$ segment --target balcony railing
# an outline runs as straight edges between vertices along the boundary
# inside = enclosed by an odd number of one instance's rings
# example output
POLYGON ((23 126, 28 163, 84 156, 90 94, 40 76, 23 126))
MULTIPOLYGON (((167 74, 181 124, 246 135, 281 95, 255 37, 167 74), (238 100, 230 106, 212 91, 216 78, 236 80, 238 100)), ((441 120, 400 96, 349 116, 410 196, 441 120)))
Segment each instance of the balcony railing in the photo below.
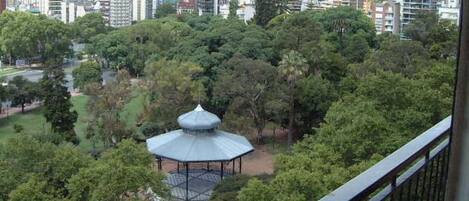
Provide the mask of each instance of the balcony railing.
POLYGON ((451 116, 443 120, 382 160, 367 170, 324 197, 319 201, 336 201, 359 200, 410 200, 414 201, 423 200, 444 200, 448 168, 449 150, 449 136, 451 124, 451 116))

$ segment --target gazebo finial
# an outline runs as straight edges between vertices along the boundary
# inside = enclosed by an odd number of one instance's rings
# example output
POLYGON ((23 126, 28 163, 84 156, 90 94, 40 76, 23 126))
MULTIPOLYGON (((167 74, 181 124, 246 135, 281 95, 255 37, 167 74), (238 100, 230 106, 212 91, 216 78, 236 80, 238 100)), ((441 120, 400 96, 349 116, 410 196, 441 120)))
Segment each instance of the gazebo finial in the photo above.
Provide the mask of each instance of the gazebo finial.
POLYGON ((199 103, 195 109, 193 110, 199 112, 201 111, 205 111, 201 105, 199 103))

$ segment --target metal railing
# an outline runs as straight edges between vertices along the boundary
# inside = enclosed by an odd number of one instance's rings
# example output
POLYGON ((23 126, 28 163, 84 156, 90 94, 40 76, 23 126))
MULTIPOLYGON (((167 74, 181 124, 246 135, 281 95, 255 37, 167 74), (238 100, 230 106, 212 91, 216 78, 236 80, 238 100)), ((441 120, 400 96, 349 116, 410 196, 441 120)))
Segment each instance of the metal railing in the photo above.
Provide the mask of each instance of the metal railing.
POLYGON ((448 168, 449 150, 449 136, 451 125, 451 116, 443 120, 379 162, 359 175, 324 197, 319 201, 336 201, 359 200, 410 200, 414 201, 423 200, 444 200, 448 168))

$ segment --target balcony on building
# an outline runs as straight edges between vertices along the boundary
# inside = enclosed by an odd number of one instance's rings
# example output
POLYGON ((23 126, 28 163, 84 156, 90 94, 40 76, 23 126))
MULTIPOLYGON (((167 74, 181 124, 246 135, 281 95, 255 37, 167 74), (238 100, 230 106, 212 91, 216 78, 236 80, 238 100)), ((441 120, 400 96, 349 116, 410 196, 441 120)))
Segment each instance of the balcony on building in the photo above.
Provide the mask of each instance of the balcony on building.
POLYGON ((469 78, 469 30, 469 5, 461 0, 460 39, 458 49, 458 58, 453 113, 394 152, 373 166, 325 196, 319 201, 374 200, 433 201, 469 201, 469 78))

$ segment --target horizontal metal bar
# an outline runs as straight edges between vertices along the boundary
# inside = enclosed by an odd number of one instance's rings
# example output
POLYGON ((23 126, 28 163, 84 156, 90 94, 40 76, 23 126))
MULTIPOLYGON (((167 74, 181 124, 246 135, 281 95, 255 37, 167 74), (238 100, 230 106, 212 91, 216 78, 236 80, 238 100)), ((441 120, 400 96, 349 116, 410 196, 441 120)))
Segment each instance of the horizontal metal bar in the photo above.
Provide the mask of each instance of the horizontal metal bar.
POLYGON ((431 149, 434 144, 444 137, 447 136, 451 126, 451 116, 446 118, 408 143, 385 158, 367 170, 335 190, 321 199, 320 201, 354 200, 359 200, 367 196, 390 180, 391 177, 396 175, 412 163, 418 158, 424 155, 425 152, 431 149))
MULTIPOLYGON (((403 173, 397 179, 396 184, 396 188, 398 188, 406 181, 411 177, 415 175, 417 172, 421 170, 426 163, 425 162, 425 158, 422 158, 411 167, 403 173)), ((430 157, 429 161, 433 160, 436 156, 440 155, 449 144, 449 139, 446 139, 442 142, 430 152, 430 157)), ((391 185, 387 185, 386 187, 377 194, 370 199, 370 201, 377 201, 382 200, 388 196, 389 196, 392 191, 391 185)))

